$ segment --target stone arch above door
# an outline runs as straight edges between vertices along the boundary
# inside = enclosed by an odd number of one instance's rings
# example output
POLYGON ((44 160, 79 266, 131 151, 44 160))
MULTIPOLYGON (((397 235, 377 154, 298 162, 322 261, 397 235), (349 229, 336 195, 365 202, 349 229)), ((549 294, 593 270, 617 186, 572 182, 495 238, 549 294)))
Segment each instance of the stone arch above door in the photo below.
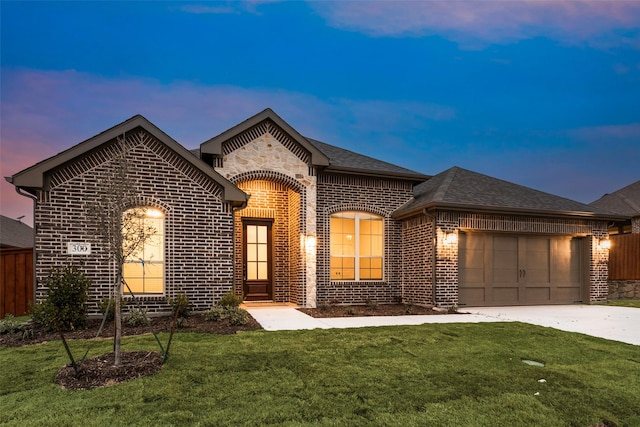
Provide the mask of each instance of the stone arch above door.
POLYGON ((235 212, 235 240, 236 244, 235 259, 236 270, 235 283, 237 290, 242 289, 246 300, 261 300, 260 295, 269 295, 265 299, 277 302, 290 302, 300 305, 305 305, 307 300, 307 276, 306 272, 309 268, 303 245, 307 227, 307 187, 287 175, 273 171, 251 171, 234 176, 231 181, 250 196, 246 207, 235 212), (246 295, 250 288, 246 271, 247 231, 246 224, 258 221, 271 221, 272 225, 271 232, 272 240, 269 253, 269 265, 272 281, 270 290, 259 295, 246 295))

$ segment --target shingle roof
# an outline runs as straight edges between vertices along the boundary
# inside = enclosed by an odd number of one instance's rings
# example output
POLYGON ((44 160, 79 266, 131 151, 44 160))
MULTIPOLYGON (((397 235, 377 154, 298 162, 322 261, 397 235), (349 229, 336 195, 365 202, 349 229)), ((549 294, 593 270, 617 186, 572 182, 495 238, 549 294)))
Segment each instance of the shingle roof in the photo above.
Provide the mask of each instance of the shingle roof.
POLYGON ((610 194, 605 194, 604 196, 590 204, 592 206, 619 214, 631 217, 640 216, 640 180, 610 194))
POLYGON ((429 176, 386 162, 303 136, 273 111, 268 108, 201 144, 199 150, 191 150, 194 154, 202 158, 208 155, 218 157, 222 156, 224 144, 244 133, 248 133, 252 140, 256 135, 251 131, 265 121, 275 124, 294 141, 305 150, 311 154, 311 164, 327 172, 332 172, 405 179, 420 182, 426 180, 429 176))
POLYGON ((347 172, 359 172, 365 174, 397 176, 395 177, 411 178, 419 181, 423 181, 429 178, 429 176, 377 159, 319 141, 309 138, 305 138, 322 152, 330 159, 330 165, 325 169, 326 171, 347 172))
POLYGON ((33 247, 34 241, 34 232, 33 228, 17 220, 0 215, 0 247, 7 248, 26 248, 33 247))
POLYGON ((414 198, 395 212, 394 216, 401 218, 414 214, 426 208, 467 209, 477 211, 485 211, 509 213, 520 213, 544 215, 567 215, 611 218, 618 216, 592 206, 536 190, 492 177, 457 167, 452 167, 414 188, 414 198))

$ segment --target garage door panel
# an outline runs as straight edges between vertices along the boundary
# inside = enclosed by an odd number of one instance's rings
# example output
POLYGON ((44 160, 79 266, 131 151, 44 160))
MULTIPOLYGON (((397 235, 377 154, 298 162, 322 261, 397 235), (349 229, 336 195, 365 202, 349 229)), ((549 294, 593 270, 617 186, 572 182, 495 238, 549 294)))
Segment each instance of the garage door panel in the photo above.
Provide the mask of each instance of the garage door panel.
POLYGON ((491 260, 491 264, 489 268, 493 273, 493 283, 502 285, 507 284, 512 284, 517 281, 518 273, 518 242, 517 237, 509 236, 486 236, 492 243, 492 252, 486 257, 491 260))
POLYGON ((580 239, 557 239, 552 248, 552 254, 554 261, 552 273, 552 279, 557 282, 563 284, 573 284, 580 287, 582 262, 580 239))
POLYGON ((580 301, 581 297, 581 287, 570 286, 572 287, 558 287, 554 289, 553 301, 559 304, 571 304, 580 301))
POLYGON ((498 287, 494 286, 492 290, 492 299, 493 304, 498 305, 519 305, 519 288, 515 287, 498 287))
POLYGON ((516 305, 539 304, 562 304, 573 303, 581 299, 582 283, 582 240, 565 236, 544 236, 479 233, 462 233, 460 252, 460 292, 459 296, 461 305, 516 305))
POLYGON ((547 286, 543 287, 526 287, 526 304, 546 304, 550 303, 551 299, 551 291, 550 287, 547 286))
POLYGON ((471 287, 479 285, 482 287, 486 284, 487 279, 486 274, 485 249, 485 240, 483 235, 471 234, 460 234, 460 241, 459 261, 461 266, 463 265, 466 267, 459 270, 460 279, 460 283, 465 285, 463 287, 471 287))
POLYGON ((468 306, 482 306, 487 304, 486 297, 486 292, 485 287, 467 287, 459 289, 459 297, 461 301, 466 301, 468 306))
POLYGON ((460 280, 469 285, 475 285, 479 284, 484 286, 486 282, 485 272, 484 268, 478 268, 472 269, 468 268, 460 271, 460 280))

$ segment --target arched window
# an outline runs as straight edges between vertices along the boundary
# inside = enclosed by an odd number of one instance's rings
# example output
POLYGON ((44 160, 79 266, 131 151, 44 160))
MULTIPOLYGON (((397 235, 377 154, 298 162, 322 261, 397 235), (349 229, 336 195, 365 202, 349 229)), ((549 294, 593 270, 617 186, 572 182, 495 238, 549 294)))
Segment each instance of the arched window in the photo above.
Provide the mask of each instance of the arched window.
POLYGON ((341 212, 331 215, 330 232, 331 262, 330 260, 331 280, 350 280, 354 281, 365 280, 383 280, 383 258, 384 250, 383 217, 363 212, 341 212))
MULTIPOLYGON (((123 254, 125 258, 123 268, 123 276, 132 293, 139 294, 162 294, 164 290, 164 213, 157 209, 148 207, 128 209, 123 215, 123 254)), ((124 293, 129 291, 125 286, 124 293)))

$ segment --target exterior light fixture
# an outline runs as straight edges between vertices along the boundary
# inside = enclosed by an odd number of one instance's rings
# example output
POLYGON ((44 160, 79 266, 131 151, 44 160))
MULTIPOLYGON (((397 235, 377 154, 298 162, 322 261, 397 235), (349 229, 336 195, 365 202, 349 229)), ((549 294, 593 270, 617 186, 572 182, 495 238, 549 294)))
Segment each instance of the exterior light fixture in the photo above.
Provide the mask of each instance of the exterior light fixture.
POLYGON ((305 247, 307 254, 313 253, 315 251, 316 245, 316 237, 313 235, 307 235, 305 238, 305 247))
POLYGON ((611 245, 611 240, 607 238, 603 238, 599 240, 599 247, 603 249, 610 249, 611 245))
POLYGON ((452 245, 457 244, 458 240, 458 237, 456 233, 454 232, 447 232, 445 233, 444 242, 445 244, 449 244, 452 245))

